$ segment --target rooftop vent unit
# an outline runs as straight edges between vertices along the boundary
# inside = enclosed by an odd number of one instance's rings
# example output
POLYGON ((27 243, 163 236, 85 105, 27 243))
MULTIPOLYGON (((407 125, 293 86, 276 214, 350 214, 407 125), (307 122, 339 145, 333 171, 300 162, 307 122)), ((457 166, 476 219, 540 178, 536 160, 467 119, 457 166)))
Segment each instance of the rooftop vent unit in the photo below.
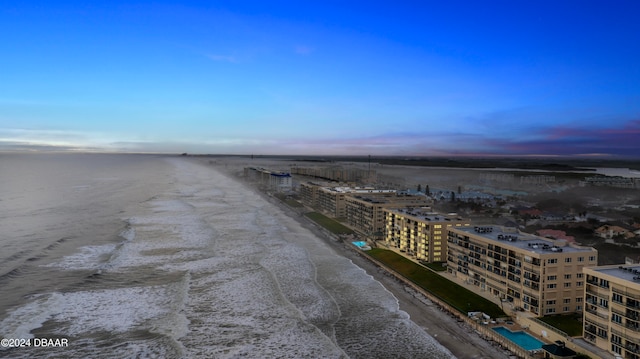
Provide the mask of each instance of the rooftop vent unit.
POLYGON ((489 233, 493 231, 493 227, 481 227, 475 226, 473 230, 479 233, 489 233))

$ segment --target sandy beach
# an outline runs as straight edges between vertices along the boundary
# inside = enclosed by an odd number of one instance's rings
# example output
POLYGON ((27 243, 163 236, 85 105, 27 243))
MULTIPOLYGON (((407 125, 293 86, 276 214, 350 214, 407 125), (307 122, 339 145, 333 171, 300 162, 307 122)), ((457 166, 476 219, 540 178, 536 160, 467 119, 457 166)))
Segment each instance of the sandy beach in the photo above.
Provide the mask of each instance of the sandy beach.
POLYGON ((460 359, 475 358, 509 358, 509 353, 483 339, 469 326, 446 313, 421 294, 418 293, 385 270, 380 268, 351 246, 337 241, 329 236, 314 223, 274 198, 267 196, 263 194, 270 202, 278 206, 286 214, 297 220, 302 226, 308 229, 331 245, 340 254, 348 258, 356 265, 364 270, 379 282, 398 299, 400 309, 408 313, 413 321, 460 359))

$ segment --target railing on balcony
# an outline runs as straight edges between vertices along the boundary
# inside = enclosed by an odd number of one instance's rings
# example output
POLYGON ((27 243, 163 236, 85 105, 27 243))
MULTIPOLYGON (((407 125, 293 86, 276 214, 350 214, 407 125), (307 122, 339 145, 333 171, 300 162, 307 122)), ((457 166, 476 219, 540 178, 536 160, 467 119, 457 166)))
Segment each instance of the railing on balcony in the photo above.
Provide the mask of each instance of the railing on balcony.
POLYGON ((610 316, 606 313, 605 313, 598 311, 597 307, 590 305, 588 306, 586 306, 585 310, 589 313, 593 314, 603 319, 608 319, 609 317, 610 316))
POLYGON ((628 291, 621 290, 614 287, 612 287, 612 291, 615 293, 617 293, 636 300, 636 301, 640 301, 640 294, 628 292, 628 291))

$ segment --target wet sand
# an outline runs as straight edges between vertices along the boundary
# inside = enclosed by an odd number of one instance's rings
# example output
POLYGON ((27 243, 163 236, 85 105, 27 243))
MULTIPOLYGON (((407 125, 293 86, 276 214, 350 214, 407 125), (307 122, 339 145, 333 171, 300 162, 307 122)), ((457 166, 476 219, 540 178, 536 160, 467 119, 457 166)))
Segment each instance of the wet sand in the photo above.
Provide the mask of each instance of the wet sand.
MULTIPOLYGON (((509 353, 483 339, 469 326, 443 311, 421 294, 418 293, 384 269, 380 268, 351 245, 335 240, 316 224, 305 216, 276 199, 265 194, 250 184, 242 182, 246 185, 247 189, 252 190, 261 195, 271 203, 277 206, 286 214, 314 233, 317 237, 323 239, 335 249, 337 253, 349 259, 356 265, 364 270, 379 282, 398 299, 400 309, 408 313, 412 321, 422 328, 459 359, 481 358, 496 359, 509 358, 509 353)), ((219 161, 217 168, 232 177, 237 177, 242 171, 242 164, 225 161, 225 167, 219 167, 219 161)))
POLYGON ((398 299, 400 309, 408 313, 412 321, 422 328, 455 355, 458 359, 479 358, 489 358, 494 359, 509 358, 508 353, 483 339, 469 326, 446 313, 422 295, 416 292, 387 271, 379 267, 350 245, 345 243, 339 242, 329 236, 314 223, 306 217, 271 197, 265 196, 270 202, 278 206, 286 214, 297 220, 302 226, 308 229, 331 245, 337 252, 350 260, 365 271, 379 282, 398 299))

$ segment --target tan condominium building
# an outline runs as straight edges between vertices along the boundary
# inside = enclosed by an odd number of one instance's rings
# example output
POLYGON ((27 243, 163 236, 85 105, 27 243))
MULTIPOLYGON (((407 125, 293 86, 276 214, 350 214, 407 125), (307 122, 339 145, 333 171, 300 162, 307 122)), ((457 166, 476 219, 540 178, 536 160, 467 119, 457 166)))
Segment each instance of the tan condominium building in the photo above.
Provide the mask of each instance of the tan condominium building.
POLYGON ((324 187, 328 187, 328 185, 311 182, 304 182, 300 183, 297 190, 303 204, 312 207, 316 207, 318 204, 318 194, 320 189, 324 187))
POLYGON ((350 195, 384 196, 396 196, 396 190, 382 190, 371 188, 349 187, 323 187, 318 190, 317 197, 317 203, 316 207, 323 212, 335 218, 346 218, 346 197, 350 195))
POLYGON ((623 358, 629 358, 636 359, 640 358, 640 264, 632 265, 615 265, 586 268, 583 270, 586 277, 584 298, 585 302, 585 308, 583 322, 583 335, 586 340, 599 347, 623 358))
POLYGON ((553 240, 521 232, 514 228, 488 225, 457 228, 450 228, 448 235, 448 272, 454 275, 458 280, 477 286, 480 291, 487 291, 494 295, 496 302, 506 302, 516 309, 527 311, 539 316, 583 311, 584 306, 583 302, 585 283, 583 268, 597 266, 597 251, 593 248, 574 245, 562 240, 553 240))
POLYGON ((346 223, 358 232, 375 239, 382 239, 384 234, 385 226, 385 217, 384 210, 392 208, 400 208, 421 206, 425 206, 428 202, 428 197, 421 195, 406 195, 393 193, 392 195, 368 195, 352 194, 345 197, 345 215, 346 223))
POLYGON ((291 167, 291 174, 293 174, 314 177, 327 180, 353 183, 362 182, 367 182, 371 183, 372 180, 376 178, 376 171, 374 170, 352 167, 333 166, 321 167, 306 167, 295 166, 291 167))
POLYGON ((385 242, 390 246, 396 248, 419 261, 428 262, 446 262, 447 244, 447 228, 454 227, 469 226, 471 222, 453 214, 447 215, 435 213, 427 207, 425 208, 385 209, 384 214, 385 232, 385 242))

